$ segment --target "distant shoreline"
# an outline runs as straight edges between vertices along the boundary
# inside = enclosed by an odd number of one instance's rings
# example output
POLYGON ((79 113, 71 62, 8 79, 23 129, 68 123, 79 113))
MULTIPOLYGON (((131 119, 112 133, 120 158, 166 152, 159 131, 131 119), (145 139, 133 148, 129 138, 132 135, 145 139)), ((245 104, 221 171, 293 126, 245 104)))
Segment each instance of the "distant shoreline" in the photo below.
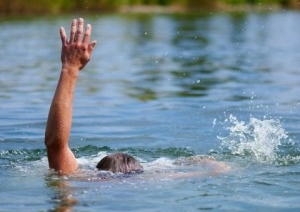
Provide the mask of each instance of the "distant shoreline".
POLYGON ((170 6, 161 6, 157 5, 149 6, 142 5, 134 6, 123 6, 118 9, 117 12, 124 13, 143 13, 147 14, 152 13, 164 13, 168 14, 179 13, 183 13, 204 12, 240 12, 261 11, 277 11, 284 10, 285 8, 277 4, 270 4, 268 5, 223 5, 217 6, 219 7, 204 9, 206 8, 198 8, 194 9, 182 6, 178 6, 174 5, 170 6))
POLYGON ((211 5, 192 6, 180 5, 169 5, 165 6, 159 5, 134 5, 130 6, 126 5, 114 7, 96 7, 89 5, 81 9, 83 7, 70 8, 50 7, 45 10, 45 7, 39 7, 37 6, 32 8, 22 5, 15 6, 10 4, 7 8, 0 8, 0 19, 19 17, 30 16, 28 17, 43 16, 60 15, 76 13, 91 14, 100 12, 103 13, 110 13, 135 14, 133 13, 142 14, 174 14, 178 13, 182 14, 187 13, 200 13, 223 12, 268 12, 284 10, 296 10, 300 8, 296 7, 284 7, 279 4, 239 4, 237 5, 216 3, 211 5))

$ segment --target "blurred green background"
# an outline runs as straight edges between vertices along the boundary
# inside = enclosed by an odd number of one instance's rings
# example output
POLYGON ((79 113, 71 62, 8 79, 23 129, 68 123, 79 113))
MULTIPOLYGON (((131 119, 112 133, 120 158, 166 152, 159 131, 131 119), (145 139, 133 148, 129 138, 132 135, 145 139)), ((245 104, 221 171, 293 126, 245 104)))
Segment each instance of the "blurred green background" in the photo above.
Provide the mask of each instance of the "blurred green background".
POLYGON ((96 12, 96 11, 109 12, 113 12, 124 11, 125 7, 129 11, 137 11, 131 8, 144 7, 143 11, 147 11, 147 6, 152 8, 151 12, 155 6, 160 6, 159 8, 163 9, 178 8, 172 11, 209 11, 232 10, 240 10, 262 8, 271 6, 277 8, 300 9, 300 0, 71 0, 17 0, 0 0, 0 16, 21 15, 30 15, 53 14, 58 14, 77 11, 96 12))

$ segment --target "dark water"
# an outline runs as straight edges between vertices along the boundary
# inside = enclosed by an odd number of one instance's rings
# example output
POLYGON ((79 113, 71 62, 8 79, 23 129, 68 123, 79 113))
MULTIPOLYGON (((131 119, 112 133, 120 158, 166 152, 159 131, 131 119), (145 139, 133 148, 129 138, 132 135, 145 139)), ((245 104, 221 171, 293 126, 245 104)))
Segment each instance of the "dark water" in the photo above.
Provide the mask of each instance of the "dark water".
MULTIPOLYGON (((300 77, 299 67, 300 61, 300 14, 296 12, 194 15, 95 15, 84 18, 93 25, 93 39, 97 39, 97 45, 91 61, 80 75, 75 96, 72 134, 70 143, 83 169, 90 169, 106 154, 118 151, 130 153, 141 160, 149 174, 153 170, 175 170, 174 163, 178 158, 202 155, 211 156, 232 166, 232 172, 213 176, 209 175, 179 179, 162 179, 154 180, 133 178, 98 182, 49 175, 43 137, 49 106, 60 72, 60 40, 57 29, 62 25, 69 30, 69 22, 74 17, 63 17, 16 21, 1 21, 0 26, 0 53, 1 57, 0 78, 0 211, 66 211, 71 208, 75 211, 224 211, 298 211, 300 207, 299 199, 300 191, 299 109, 300 77)), ((187 166, 188 171, 197 171, 200 166, 187 166)))

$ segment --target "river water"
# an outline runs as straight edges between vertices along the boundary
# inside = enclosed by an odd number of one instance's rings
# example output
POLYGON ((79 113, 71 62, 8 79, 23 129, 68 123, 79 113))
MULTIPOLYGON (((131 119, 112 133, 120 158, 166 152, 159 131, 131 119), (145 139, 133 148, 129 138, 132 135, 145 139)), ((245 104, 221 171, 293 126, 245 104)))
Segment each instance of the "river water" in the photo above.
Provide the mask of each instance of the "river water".
POLYGON ((72 176, 56 176, 49 171, 44 143, 44 130, 50 104, 60 71, 60 41, 58 30, 61 25, 68 29, 72 17, 43 18, 0 21, 0 47, 1 51, 0 84, 0 211, 124 211, 299 211, 300 207, 300 124, 300 72, 299 68, 300 60, 300 14, 296 12, 280 11, 282 12, 230 14, 226 13, 199 15, 93 15, 84 18, 94 26, 92 38, 98 42, 90 63, 80 74, 75 96, 73 124, 70 144, 83 170, 92 171, 98 160, 105 155, 119 151, 131 154, 138 158, 145 168, 145 177, 136 177, 93 181, 72 176), (177 160, 193 157, 211 157, 226 164, 232 168, 225 173, 213 174, 196 164, 175 165, 177 160), (203 176, 193 176, 173 179, 157 177, 157 173, 203 171, 203 176))

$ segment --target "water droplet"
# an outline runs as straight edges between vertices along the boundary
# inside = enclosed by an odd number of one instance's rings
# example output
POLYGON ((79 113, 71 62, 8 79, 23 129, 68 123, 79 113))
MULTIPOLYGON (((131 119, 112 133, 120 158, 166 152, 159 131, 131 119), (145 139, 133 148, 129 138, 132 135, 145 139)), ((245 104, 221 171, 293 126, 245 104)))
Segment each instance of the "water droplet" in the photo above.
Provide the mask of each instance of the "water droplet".
POLYGON ((216 118, 214 118, 213 123, 213 127, 217 126, 216 125, 216 121, 217 122, 216 118))

